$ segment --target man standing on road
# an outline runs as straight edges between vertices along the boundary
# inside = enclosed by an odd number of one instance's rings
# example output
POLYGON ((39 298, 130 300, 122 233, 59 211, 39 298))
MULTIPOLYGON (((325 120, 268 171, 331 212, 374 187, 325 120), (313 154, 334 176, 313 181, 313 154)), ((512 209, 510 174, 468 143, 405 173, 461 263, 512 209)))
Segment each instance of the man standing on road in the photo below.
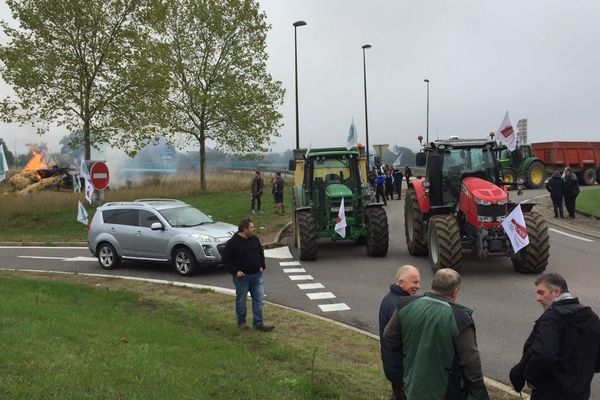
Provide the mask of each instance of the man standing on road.
POLYGON ((575 218, 576 202, 576 198, 580 192, 580 190, 576 174, 572 170, 569 166, 564 169, 564 196, 565 204, 570 218, 575 218))
POLYGON ((391 350, 395 352, 402 352, 404 372, 403 377, 406 397, 410 400, 490 400, 484 384, 479 353, 476 341, 475 328, 471 310, 454 302, 460 289, 461 277, 455 270, 444 268, 436 272, 431 284, 431 291, 421 296, 408 296, 400 299, 398 307, 384 331, 384 339, 391 350))
POLYGON ((261 197, 263 193, 264 187, 264 181, 261 176, 260 171, 256 171, 253 179, 251 183, 251 211, 254 215, 257 212, 261 212, 261 197))
POLYGON ((558 273, 548 273, 538 277, 535 281, 536 289, 536 299, 545 310, 536 322, 532 331, 524 346, 523 355, 520 362, 511 369, 510 374, 511 383, 517 392, 521 391, 526 383, 533 389, 531 400, 587 400, 590 396, 590 385, 595 372, 600 372, 600 320, 590 307, 584 306, 574 297, 569 292, 566 280, 558 273))
POLYGON ((397 308, 400 299, 406 296, 414 296, 420 287, 420 275, 418 270, 412 265, 404 265, 399 268, 396 274, 394 284, 390 285, 389 291, 382 301, 380 306, 379 315, 379 326, 381 354, 384 372, 387 379, 391 384, 393 394, 391 400, 405 400, 403 378, 402 357, 402 353, 395 353, 388 348, 383 336, 384 330, 397 308))
POLYGON ((273 330, 273 326, 265 325, 263 321, 264 290, 263 283, 263 272, 266 267, 264 253, 261 243, 255 235, 255 225, 250 219, 244 219, 239 224, 238 231, 226 244, 223 255, 223 263, 232 275, 233 282, 236 289, 236 310, 237 322, 240 329, 247 330, 246 319, 247 308, 246 301, 248 292, 250 292, 252 300, 253 328, 265 332, 273 330))
POLYGON ((393 179, 395 192, 399 198, 396 199, 401 200, 401 189, 402 185, 403 175, 398 166, 395 166, 393 170, 393 179))
POLYGON ((404 170, 404 176, 406 180, 407 188, 409 187, 409 182, 410 178, 412 175, 412 171, 410 167, 406 164, 404 170))

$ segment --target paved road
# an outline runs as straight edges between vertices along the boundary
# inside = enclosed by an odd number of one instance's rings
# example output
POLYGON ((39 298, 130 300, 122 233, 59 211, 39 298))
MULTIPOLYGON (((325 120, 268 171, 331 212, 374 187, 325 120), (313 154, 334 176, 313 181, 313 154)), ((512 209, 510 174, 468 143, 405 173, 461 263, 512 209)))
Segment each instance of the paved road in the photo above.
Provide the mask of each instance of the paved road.
MULTIPOLYGON (((379 304, 389 285, 398 266, 409 263, 418 267, 422 274, 423 290, 427 289, 432 276, 427 258, 410 256, 406 250, 403 226, 403 201, 393 200, 387 207, 390 229, 390 250, 387 258, 368 258, 365 248, 349 242, 334 243, 327 240, 320 242, 319 259, 313 262, 298 262, 292 259, 269 258, 266 286, 267 300, 321 315, 376 333, 379 304), (321 284, 321 289, 300 289, 299 284, 321 284), (324 311, 326 306, 341 311, 324 311), (323 298, 311 300, 307 294, 323 298)), ((476 321, 484 371, 487 376, 506 383, 508 369, 518 360, 524 340, 543 309, 535 302, 533 276, 515 273, 508 258, 492 258, 483 262, 466 254, 462 272, 464 282, 458 301, 476 310, 474 316, 476 321)), ((600 254, 598 239, 551 226, 551 256, 548 271, 556 271, 566 276, 572 292, 584 302, 600 312, 600 298, 596 295, 599 278, 597 267, 600 254)), ((45 269, 92 273, 105 273, 91 257, 87 248, 0 248, 0 268, 45 269)), ((116 275, 132 275, 140 277, 183 281, 232 288, 231 278, 223 270, 208 270, 190 278, 181 278, 168 265, 143 263, 124 263, 121 268, 110 272, 116 275)), ((596 378, 593 384, 592 397, 600 399, 600 379, 596 378)), ((527 191, 523 198, 532 198, 546 194, 545 190, 527 191)))

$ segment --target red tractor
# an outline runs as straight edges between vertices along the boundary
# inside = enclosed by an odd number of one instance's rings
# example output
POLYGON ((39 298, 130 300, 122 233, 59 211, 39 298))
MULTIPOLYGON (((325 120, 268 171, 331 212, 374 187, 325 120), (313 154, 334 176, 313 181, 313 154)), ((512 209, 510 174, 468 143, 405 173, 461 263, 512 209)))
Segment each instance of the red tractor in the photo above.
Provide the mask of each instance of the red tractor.
POLYGON ((405 200, 405 229, 408 251, 413 255, 424 255, 428 253, 434 272, 443 267, 457 270, 461 267, 463 250, 470 250, 482 260, 489 256, 509 256, 516 271, 523 273, 539 273, 546 269, 549 256, 549 237, 546 223, 542 215, 533 210, 534 204, 530 203, 521 204, 530 243, 515 254, 501 223, 517 204, 509 201, 508 186, 503 185, 497 159, 498 146, 494 140, 451 138, 453 139, 427 143, 417 155, 416 162, 418 167, 426 166, 425 176, 411 180, 405 200))

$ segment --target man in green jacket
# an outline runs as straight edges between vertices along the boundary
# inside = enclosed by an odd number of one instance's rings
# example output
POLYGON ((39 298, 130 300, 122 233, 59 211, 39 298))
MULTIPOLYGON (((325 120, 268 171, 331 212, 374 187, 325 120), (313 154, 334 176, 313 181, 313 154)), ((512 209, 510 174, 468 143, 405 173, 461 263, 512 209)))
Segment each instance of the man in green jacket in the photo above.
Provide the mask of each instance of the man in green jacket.
POLYGON ((408 296, 400 300, 397 310, 386 327, 384 333, 384 339, 391 351, 403 351, 405 393, 408 400, 490 400, 483 381, 480 358, 477 346, 474 322, 471 316, 473 311, 455 302, 460 289, 461 277, 457 272, 451 269, 440 269, 435 274, 431 284, 431 291, 421 296, 408 296))

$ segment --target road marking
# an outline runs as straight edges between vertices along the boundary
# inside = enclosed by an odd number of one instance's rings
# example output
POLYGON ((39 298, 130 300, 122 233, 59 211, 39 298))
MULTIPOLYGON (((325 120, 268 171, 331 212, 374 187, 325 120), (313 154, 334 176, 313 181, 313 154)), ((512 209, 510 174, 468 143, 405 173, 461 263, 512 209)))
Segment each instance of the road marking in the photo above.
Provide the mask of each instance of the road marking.
POLYGON ((526 199, 522 201, 519 203, 524 204, 530 201, 532 199, 526 199))
POLYGON ((293 257, 289 250, 290 249, 286 246, 284 247, 280 247, 276 248, 268 249, 264 251, 264 254, 266 258, 287 259, 292 259, 293 257))
POLYGON ((303 268, 287 268, 282 270, 284 271, 282 272, 287 273, 304 273, 307 271, 303 268))
POLYGON ((309 283, 307 284, 300 284, 296 285, 301 289, 304 290, 319 289, 323 289, 326 287, 320 283, 309 283))
POLYGON ((314 280, 314 278, 310 275, 289 275, 289 277, 292 281, 309 280, 314 280))
POLYGON ((594 240, 589 239, 574 235, 564 232, 558 230, 553 228, 549 228, 549 230, 566 236, 577 239, 587 242, 594 242, 594 240))
POLYGON ((551 196, 549 195, 551 194, 545 194, 543 195, 535 196, 534 199, 542 198, 547 197, 551 196))
POLYGON ((300 262, 296 261, 291 261, 289 262, 280 262, 280 266, 299 266, 301 265, 300 262))
POLYGON ((0 246, 0 249, 20 249, 24 250, 31 249, 86 249, 90 250, 89 249, 88 247, 65 247, 45 246, 0 246))
POLYGON ((331 304, 319 305, 319 308, 324 312, 341 311, 348 310, 352 309, 346 304, 344 303, 338 303, 334 304, 331 304))
POLYGON ((35 259, 36 259, 59 260, 67 262, 84 261, 89 262, 91 261, 96 262, 97 258, 93 257, 89 257, 81 256, 69 258, 67 257, 61 257, 39 256, 18 256, 18 258, 35 259))
POLYGON ((308 293, 306 294, 309 299, 314 300, 329 299, 337 297, 331 292, 318 292, 316 293, 308 293))

